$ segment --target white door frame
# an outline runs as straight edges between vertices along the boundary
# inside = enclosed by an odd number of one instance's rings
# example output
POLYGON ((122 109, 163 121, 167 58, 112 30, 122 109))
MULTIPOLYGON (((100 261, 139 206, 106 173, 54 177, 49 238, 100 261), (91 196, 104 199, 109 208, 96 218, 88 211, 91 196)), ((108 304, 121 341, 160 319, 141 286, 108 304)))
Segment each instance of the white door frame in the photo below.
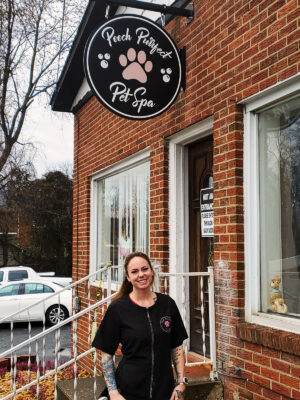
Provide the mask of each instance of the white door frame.
MULTIPOLYGON (((169 142, 169 253, 169 272, 189 272, 189 224, 188 217, 189 213, 188 206, 188 150, 187 145, 213 134, 213 117, 209 117, 175 134, 168 138, 169 142)), ((183 281, 173 277, 170 282, 170 294, 176 301, 188 329, 190 325, 189 306, 189 287, 183 287, 183 281)))

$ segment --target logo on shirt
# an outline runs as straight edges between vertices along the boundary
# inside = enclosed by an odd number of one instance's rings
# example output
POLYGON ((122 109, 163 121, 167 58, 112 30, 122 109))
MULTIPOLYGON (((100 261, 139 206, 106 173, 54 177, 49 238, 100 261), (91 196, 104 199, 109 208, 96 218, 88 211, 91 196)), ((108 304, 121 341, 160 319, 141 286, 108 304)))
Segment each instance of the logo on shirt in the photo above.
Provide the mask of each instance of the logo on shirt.
POLYGON ((162 317, 160 321, 160 325, 163 331, 167 333, 170 333, 171 331, 171 317, 169 316, 166 316, 162 317))

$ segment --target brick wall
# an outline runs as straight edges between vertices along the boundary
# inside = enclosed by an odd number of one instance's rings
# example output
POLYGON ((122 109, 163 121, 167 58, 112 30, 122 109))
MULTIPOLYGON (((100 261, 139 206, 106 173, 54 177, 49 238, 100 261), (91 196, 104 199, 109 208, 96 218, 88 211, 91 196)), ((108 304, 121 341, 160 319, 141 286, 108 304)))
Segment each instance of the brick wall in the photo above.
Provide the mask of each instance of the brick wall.
MULTIPOLYGON (((225 383, 226 400, 249 399, 300 399, 300 360, 299 353, 292 354, 284 348, 271 348, 265 343, 256 343, 245 334, 251 327, 243 325, 237 333, 237 326, 244 321, 244 248, 243 225, 243 109, 237 102, 299 72, 299 37, 300 7, 296 0, 289 1, 281 0, 219 0, 195 0, 195 20, 186 26, 183 19, 178 18, 167 26, 179 48, 186 45, 186 91, 181 93, 173 106, 162 115, 150 121, 132 121, 119 118, 105 109, 93 98, 75 114, 74 207, 73 246, 74 280, 89 273, 90 198, 90 175, 146 147, 150 147, 150 203, 151 211, 150 256, 167 268, 169 255, 168 250, 168 148, 165 142, 166 137, 211 115, 214 117, 214 158, 216 317, 218 366, 225 383), (233 365, 241 367, 241 375, 231 378, 234 373, 233 365)), ((80 340, 84 342, 86 335, 86 323, 79 326, 80 340)), ((278 331, 275 336, 282 337, 283 333, 278 331)), ((296 342, 297 337, 292 335, 292 340, 296 342)))

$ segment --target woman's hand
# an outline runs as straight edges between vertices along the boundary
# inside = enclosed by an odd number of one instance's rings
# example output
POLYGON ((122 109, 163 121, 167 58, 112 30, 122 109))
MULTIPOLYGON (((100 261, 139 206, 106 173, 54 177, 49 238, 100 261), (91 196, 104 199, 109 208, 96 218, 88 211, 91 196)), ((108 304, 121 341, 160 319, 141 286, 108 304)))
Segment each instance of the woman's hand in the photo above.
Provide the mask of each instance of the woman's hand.
POLYGON ((111 390, 113 391, 109 391, 109 394, 110 400, 126 400, 119 392, 118 390, 111 390))
POLYGON ((185 384, 182 384, 175 386, 174 390, 170 399, 171 400, 175 400, 184 399, 185 395, 186 386, 185 384))

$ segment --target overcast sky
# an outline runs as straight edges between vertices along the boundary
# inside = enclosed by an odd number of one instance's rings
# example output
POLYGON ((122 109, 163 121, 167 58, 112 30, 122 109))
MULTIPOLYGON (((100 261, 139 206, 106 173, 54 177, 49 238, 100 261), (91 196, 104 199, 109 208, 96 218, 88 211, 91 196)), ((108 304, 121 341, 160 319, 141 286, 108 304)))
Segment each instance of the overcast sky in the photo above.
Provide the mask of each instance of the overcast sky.
POLYGON ((62 169, 67 165, 69 168, 73 166, 73 115, 51 111, 50 106, 47 108, 36 101, 29 110, 21 140, 32 142, 36 148, 36 152, 33 161, 38 177, 40 177, 49 170, 62 169))

